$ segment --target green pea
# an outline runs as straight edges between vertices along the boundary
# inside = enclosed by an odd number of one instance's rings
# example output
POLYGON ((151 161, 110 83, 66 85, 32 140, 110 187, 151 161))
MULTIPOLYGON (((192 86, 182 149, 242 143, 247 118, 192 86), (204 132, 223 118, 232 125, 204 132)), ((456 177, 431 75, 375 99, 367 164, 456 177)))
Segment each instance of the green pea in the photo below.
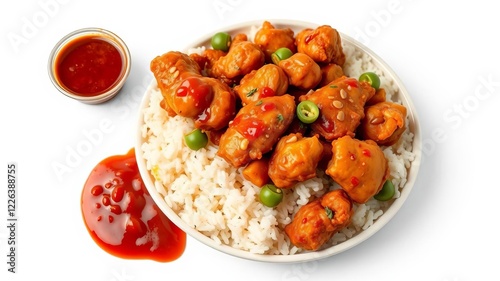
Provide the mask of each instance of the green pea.
POLYGON ((196 129, 184 136, 184 138, 185 142, 188 147, 193 150, 198 150, 206 146, 208 142, 208 138, 206 134, 199 129, 196 129))
POLYGON ((276 187, 275 185, 271 184, 267 184, 263 186, 262 187, 259 194, 260 201, 266 206, 269 207, 274 207, 278 205, 283 199, 283 194, 282 190, 276 187))
POLYGON ((229 34, 225 32, 217 32, 211 39, 211 44, 212 48, 216 50, 220 50, 226 52, 228 51, 232 40, 230 34, 229 34))
POLYGON ((297 116, 301 122, 305 123, 306 124, 310 124, 317 120, 319 116, 319 108, 314 102, 307 100, 304 101, 300 102, 297 106, 296 110, 297 116))
POLYGON ((379 76, 376 73, 372 72, 366 72, 362 74, 361 74, 358 80, 361 82, 363 81, 367 82, 376 90, 378 90, 381 84, 379 76))
POLYGON ((278 49, 271 55, 271 59, 274 64, 278 64, 279 62, 279 61, 287 59, 293 55, 292 51, 289 49, 285 47, 283 47, 278 49))
POLYGON ((382 188, 374 197, 376 199, 380 201, 386 201, 392 199, 395 193, 395 187, 391 180, 387 180, 384 184, 382 188))

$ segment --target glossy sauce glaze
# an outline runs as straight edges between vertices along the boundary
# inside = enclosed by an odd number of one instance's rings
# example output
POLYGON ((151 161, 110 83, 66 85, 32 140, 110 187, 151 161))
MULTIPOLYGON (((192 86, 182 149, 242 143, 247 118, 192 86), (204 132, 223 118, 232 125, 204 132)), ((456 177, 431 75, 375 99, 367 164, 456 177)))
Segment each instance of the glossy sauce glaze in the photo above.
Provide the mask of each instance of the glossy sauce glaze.
POLYGON ((60 53, 56 60, 56 77, 62 85, 78 95, 83 96, 93 96, 101 94, 112 87, 118 79, 122 70, 123 63, 121 55, 114 45, 101 38, 92 36, 84 36, 70 42, 60 53))
POLYGON ((128 259, 149 259, 161 262, 173 261, 181 256, 185 248, 186 240, 186 234, 170 221, 155 204, 146 189, 139 173, 134 148, 125 155, 118 155, 109 157, 101 161, 91 172, 84 186, 81 198, 81 205, 83 218, 88 231, 95 242, 105 251, 115 256, 128 259))

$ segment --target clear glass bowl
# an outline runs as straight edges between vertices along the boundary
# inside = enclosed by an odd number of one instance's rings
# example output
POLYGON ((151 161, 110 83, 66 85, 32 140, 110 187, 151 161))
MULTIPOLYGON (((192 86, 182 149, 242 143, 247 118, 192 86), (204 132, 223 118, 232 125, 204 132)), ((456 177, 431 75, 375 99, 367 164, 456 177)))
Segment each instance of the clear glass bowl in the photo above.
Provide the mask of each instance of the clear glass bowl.
POLYGON ((54 47, 50 54, 48 64, 48 70, 49 76, 56 89, 68 97, 72 98, 81 102, 88 104, 98 104, 107 101, 116 96, 123 86, 129 74, 131 66, 131 62, 130 53, 128 48, 122 39, 112 32, 101 28, 84 28, 72 32, 62 38, 54 47), (86 37, 98 38, 112 44, 117 49, 120 54, 122 62, 122 67, 119 75, 114 83, 105 91, 97 95, 91 96, 84 96, 73 91, 64 85, 59 78, 56 71, 59 55, 66 50, 66 46, 74 41, 86 37))

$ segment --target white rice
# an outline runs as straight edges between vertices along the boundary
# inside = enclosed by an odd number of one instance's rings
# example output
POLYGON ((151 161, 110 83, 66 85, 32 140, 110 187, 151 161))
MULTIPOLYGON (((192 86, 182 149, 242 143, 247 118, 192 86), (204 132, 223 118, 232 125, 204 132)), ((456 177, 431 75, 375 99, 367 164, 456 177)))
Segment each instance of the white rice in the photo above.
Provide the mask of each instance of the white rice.
MULTIPOLYGON (((302 206, 308 203, 311 196, 320 196, 329 190, 339 188, 336 184, 322 174, 315 178, 297 184, 293 189, 285 190, 284 200, 275 208, 268 208, 260 203, 258 197, 260 188, 245 180, 241 174, 241 169, 236 169, 216 155, 217 147, 210 145, 198 151, 191 150, 183 143, 183 136, 195 128, 192 120, 178 116, 170 118, 160 106, 162 95, 155 86, 150 93, 150 102, 144 113, 144 125, 141 132, 146 141, 142 147, 147 166, 154 177, 157 190, 163 195, 168 206, 176 212, 183 221, 218 243, 228 245, 238 249, 260 254, 285 255, 294 254, 302 251, 292 245, 283 230, 284 226, 290 223, 294 213, 302 206)), ((364 204, 355 204, 355 209, 351 224, 335 234, 326 247, 343 242, 370 227, 392 203, 372 199, 364 204)), ((398 188, 394 197, 398 198, 407 178, 407 170, 415 157, 412 151, 413 134, 407 129, 399 142, 392 147, 384 148, 384 153, 388 160, 393 182, 398 188)), ((367 71, 375 71, 381 78, 381 86, 386 89, 388 98, 398 103, 398 89, 390 79, 372 63, 370 57, 351 46, 343 45, 347 60, 343 70, 348 75, 354 78, 367 71)))

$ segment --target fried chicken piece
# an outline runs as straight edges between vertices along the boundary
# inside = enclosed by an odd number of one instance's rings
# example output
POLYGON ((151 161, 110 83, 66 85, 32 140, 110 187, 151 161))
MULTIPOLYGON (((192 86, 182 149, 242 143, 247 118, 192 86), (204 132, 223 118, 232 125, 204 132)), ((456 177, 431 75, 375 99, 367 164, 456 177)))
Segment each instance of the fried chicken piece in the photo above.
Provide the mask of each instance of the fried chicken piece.
POLYGON ((323 245, 331 239, 334 234, 350 223, 353 212, 352 206, 352 202, 346 193, 341 188, 327 193, 320 198, 313 201, 301 207, 294 217, 291 223, 285 226, 285 232, 293 245, 306 250, 317 250, 323 245))
POLYGON ((295 183, 307 180, 316 176, 316 169, 318 164, 322 157, 323 147, 317 136, 307 137, 303 137, 301 133, 285 135, 279 140, 270 159, 269 164, 268 174, 274 184, 280 188, 291 188, 295 183))
POLYGON ((322 78, 321 70, 318 64, 312 59, 308 55, 301 53, 295 53, 290 57, 286 59, 279 61, 278 65, 282 68, 287 75, 289 79, 289 84, 297 87, 301 89, 306 89, 308 90, 318 85, 322 78))
POLYGON ((264 157, 260 159, 253 160, 242 170, 242 174, 245 179, 251 182, 256 186, 261 187, 269 182, 268 168, 269 166, 269 159, 266 158, 268 157, 264 157))
POLYGON ((189 97, 186 99, 183 98, 176 101, 176 91, 183 81, 188 78, 192 78, 201 84, 199 78, 201 78, 201 70, 198 64, 187 55, 180 52, 169 52, 154 58, 150 64, 150 68, 153 73, 158 85, 164 99, 164 103, 162 103, 162 107, 168 111, 170 116, 182 113, 184 103, 185 107, 193 105, 191 109, 184 112, 187 116, 192 117, 202 112, 204 108, 199 108, 194 106, 195 100, 189 97), (178 104, 181 108, 180 111, 177 107, 178 104))
POLYGON ((300 97, 299 101, 309 100, 315 103, 320 108, 320 117, 311 125, 312 131, 324 137, 328 142, 346 135, 354 136, 356 129, 364 115, 364 106, 367 100, 373 96, 376 91, 367 82, 359 82, 355 79, 344 76, 327 85, 300 97))
POLYGON ((228 85, 217 79, 208 77, 203 77, 203 80, 210 86, 213 91, 213 98, 209 106, 205 108, 205 110, 195 118, 195 127, 205 131, 219 130, 225 128, 234 117, 236 114, 236 96, 232 89, 228 85))
POLYGON ((329 64, 321 66, 322 79, 318 86, 322 87, 326 85, 343 76, 344 76, 343 68, 338 65, 333 63, 329 63, 329 64))
POLYGON ((301 207, 294 217, 291 223, 285 226, 285 232, 290 239, 291 243, 297 247, 307 250, 317 250, 324 244, 330 240, 334 233, 330 220, 324 206, 322 206, 320 200, 315 200, 301 207))
POLYGON ((288 77, 279 66, 272 64, 266 64, 257 70, 253 70, 242 78, 239 85, 238 85, 233 88, 240 98, 243 105, 261 98, 269 96, 282 95, 286 93, 288 88, 288 77))
POLYGON ((231 46, 230 44, 230 49, 236 44, 239 42, 248 41, 248 36, 246 34, 242 33, 237 33, 239 34, 234 35, 232 39, 231 46))
POLYGON ((223 158, 235 167, 239 167, 247 164, 252 160, 261 159, 264 154, 272 150, 274 146, 293 120, 295 108, 295 102, 292 96, 286 94, 284 95, 264 98, 250 103, 241 108, 234 119, 229 125, 228 129, 222 135, 220 139, 217 155, 223 158))
POLYGON ((372 97, 366 102, 365 106, 372 105, 382 102, 385 102, 386 100, 386 92, 384 88, 379 88, 375 93, 373 97, 372 97))
POLYGON ((227 53, 221 50, 209 49, 205 49, 201 54, 195 53, 193 53, 189 55, 193 60, 197 62, 202 72, 204 71, 208 73, 209 73, 213 66, 215 62, 219 60, 219 59, 227 54, 227 53))
POLYGON ((405 124, 407 109, 402 105, 391 102, 381 102, 379 103, 365 107, 365 116, 362 120, 358 131, 362 139, 369 139, 374 141, 379 145, 385 145, 390 146, 397 142, 405 129, 405 124))
POLYGON ((341 37, 337 30, 327 25, 322 25, 315 29, 307 28, 299 32, 296 37, 297 50, 310 56, 315 61, 319 63, 334 63, 340 66, 344 64, 346 59, 342 46, 341 37))
POLYGON ((264 51, 267 62, 271 62, 271 55, 278 49, 284 47, 291 49, 292 53, 296 53, 296 48, 295 44, 294 31, 289 28, 277 28, 267 21, 264 21, 262 26, 256 33, 254 37, 254 42, 264 51))
POLYGON ((249 41, 239 41, 231 43, 231 47, 226 55, 221 57, 216 61, 213 64, 209 72, 210 76, 217 78, 228 80, 238 80, 245 75, 249 73, 253 70, 259 69, 265 63, 265 56, 262 50, 255 44, 249 41))
POLYGON ((353 138, 349 136, 345 136, 332 142, 332 150, 333 156, 328 165, 326 172, 330 177, 342 187, 353 201, 360 204, 366 202, 380 191, 389 174, 388 162, 382 150, 374 141, 368 140, 364 141, 353 138))
POLYGON ((326 193, 326 194, 321 197, 321 205, 331 210, 332 212, 332 217, 330 221, 335 230, 332 231, 337 231, 346 226, 350 223, 353 212, 353 204, 351 199, 345 191, 341 189, 337 189, 326 193))
POLYGON ((150 66, 158 85, 164 99, 161 105, 168 112, 170 116, 178 115, 195 119, 195 127, 205 130, 218 130, 224 128, 235 115, 236 99, 232 89, 221 81, 208 77, 201 76, 201 70, 198 63, 186 54, 179 52, 169 52, 153 59, 150 66))

